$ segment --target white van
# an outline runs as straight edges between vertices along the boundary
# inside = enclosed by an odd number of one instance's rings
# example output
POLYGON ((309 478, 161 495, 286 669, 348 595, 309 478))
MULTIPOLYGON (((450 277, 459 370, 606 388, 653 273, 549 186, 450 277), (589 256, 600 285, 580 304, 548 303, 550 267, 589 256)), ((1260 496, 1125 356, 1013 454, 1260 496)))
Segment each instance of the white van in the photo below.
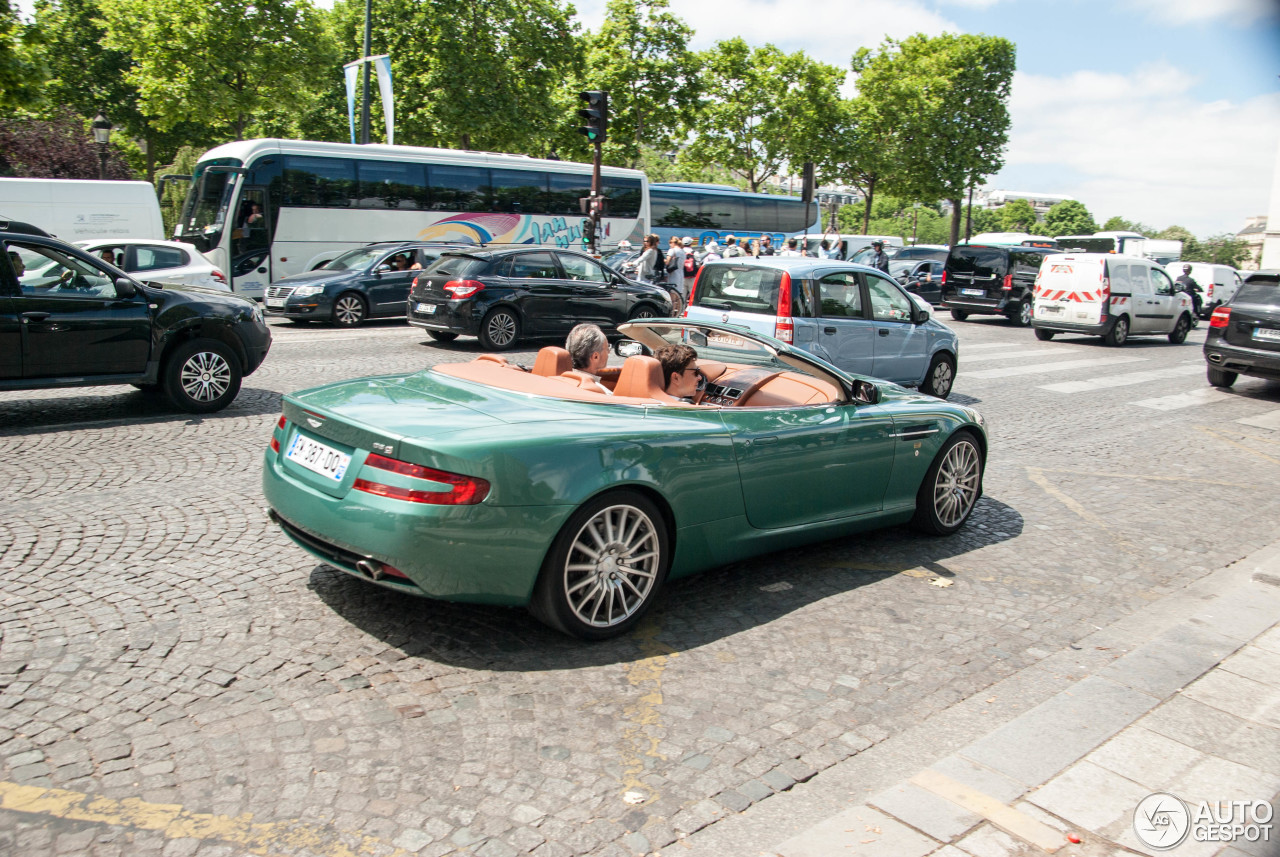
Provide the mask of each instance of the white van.
POLYGON ((1164 267, 1170 278, 1176 279, 1183 274, 1183 265, 1191 265, 1191 276, 1203 290, 1200 318, 1210 318, 1214 308, 1229 301, 1241 285, 1241 276, 1234 268, 1225 265, 1197 262, 1171 262, 1164 267))
POLYGON ((1192 325, 1192 301, 1189 295, 1178 290, 1161 265, 1143 258, 1105 253, 1048 254, 1043 260, 1035 281, 1032 323, 1038 340, 1049 341, 1059 332, 1101 336, 1109 345, 1120 346, 1132 335, 1166 335, 1170 342, 1177 344, 1184 341, 1192 325))
POLYGON ((30 223, 67 242, 102 239, 141 239, 164 240, 165 234, 157 195, 151 183, 141 181, 93 181, 62 179, 0 178, 0 219, 15 220, 30 223))

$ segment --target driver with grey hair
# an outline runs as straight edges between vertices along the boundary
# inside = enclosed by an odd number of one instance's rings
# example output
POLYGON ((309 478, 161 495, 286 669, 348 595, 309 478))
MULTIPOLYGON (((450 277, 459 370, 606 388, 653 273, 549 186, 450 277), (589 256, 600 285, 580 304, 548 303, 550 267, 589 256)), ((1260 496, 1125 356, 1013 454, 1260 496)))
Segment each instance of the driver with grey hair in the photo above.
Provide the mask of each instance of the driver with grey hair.
POLYGON ((573 366, 573 374, 583 379, 582 388, 611 395, 612 391, 605 387, 601 381, 600 372, 606 365, 608 360, 608 339, 598 325, 587 323, 575 325, 569 334, 565 346, 571 357, 573 366))

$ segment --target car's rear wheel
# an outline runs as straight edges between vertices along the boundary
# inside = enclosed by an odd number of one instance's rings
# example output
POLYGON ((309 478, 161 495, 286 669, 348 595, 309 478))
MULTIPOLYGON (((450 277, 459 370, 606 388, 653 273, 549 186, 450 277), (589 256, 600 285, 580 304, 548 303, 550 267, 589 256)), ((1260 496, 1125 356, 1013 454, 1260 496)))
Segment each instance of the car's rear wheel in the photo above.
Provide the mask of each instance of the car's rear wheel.
POLYGON ((1037 328, 1034 333, 1039 341, 1049 341, 1053 339, 1056 334, 1056 331, 1037 328))
POLYGON ((450 343, 457 339, 458 335, 457 333, 442 331, 427 331, 430 338, 437 342, 446 343, 450 343))
POLYGON ((500 307, 489 312, 483 319, 478 336, 481 343, 488 350, 499 351, 511 348, 519 337, 520 323, 513 310, 504 307, 500 307))
POLYGON ((945 399, 951 391, 955 377, 955 361, 950 355, 939 353, 933 357, 924 381, 919 388, 921 392, 945 399))
POLYGON ((163 385, 166 393, 176 406, 186 411, 196 413, 210 413, 226 407, 238 394, 243 376, 239 361, 229 347, 219 341, 210 339, 195 339, 179 345, 171 354, 162 370, 163 385))
POLYGON ((969 317, 969 313, 967 311, 956 309, 951 309, 950 313, 953 319, 959 321, 964 321, 969 317))
POLYGON ((655 600, 667 574, 670 557, 669 536, 664 518, 654 503, 640 493, 620 489, 600 496, 583 505, 571 516, 557 536, 543 564, 530 607, 534 616, 555 629, 584 640, 603 640, 623 634, 635 626, 655 600))
POLYGON ((1118 347, 1124 345, 1127 340, 1129 331, 1129 321, 1127 316, 1122 316, 1116 320, 1111 330, 1103 336, 1104 341, 1107 345, 1118 347))
POLYGON ((939 535, 949 535, 960 529, 971 514, 981 493, 982 486, 983 460, 981 448, 976 438, 970 431, 960 430, 948 439, 933 461, 917 494, 916 512, 912 522, 914 527, 924 532, 939 535))
POLYGON ((1182 344, 1186 339, 1192 324, 1191 317, 1185 313, 1179 317, 1174 329, 1168 334, 1169 341, 1173 344, 1182 344))
POLYGON ((345 327, 357 327, 364 321, 367 315, 367 308, 362 297, 354 292, 347 292, 338 296, 334 303, 332 318, 335 324, 345 327))
POLYGON ((1219 369, 1212 367, 1207 367, 1207 378, 1210 385, 1217 387, 1228 388, 1232 386, 1238 378, 1238 373, 1219 369))
POLYGON ((1033 316, 1033 306, 1030 300, 1022 300, 1008 315, 1009 320, 1016 326, 1025 327, 1031 324, 1033 316))

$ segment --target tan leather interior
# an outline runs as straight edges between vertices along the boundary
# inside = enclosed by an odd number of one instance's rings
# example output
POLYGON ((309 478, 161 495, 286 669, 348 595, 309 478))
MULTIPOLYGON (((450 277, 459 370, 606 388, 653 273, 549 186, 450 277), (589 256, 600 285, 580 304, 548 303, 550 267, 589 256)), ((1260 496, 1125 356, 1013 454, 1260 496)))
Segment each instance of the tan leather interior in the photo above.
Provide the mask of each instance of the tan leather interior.
POLYGON ((565 348, 556 346, 547 346, 540 349, 536 357, 532 372, 535 375, 546 377, 553 377, 562 375, 573 368, 571 355, 565 348))
POLYGON ((655 357, 641 355, 636 355, 627 358, 623 365, 621 373, 615 387, 615 395, 655 399, 659 401, 677 401, 666 393, 661 364, 655 357))

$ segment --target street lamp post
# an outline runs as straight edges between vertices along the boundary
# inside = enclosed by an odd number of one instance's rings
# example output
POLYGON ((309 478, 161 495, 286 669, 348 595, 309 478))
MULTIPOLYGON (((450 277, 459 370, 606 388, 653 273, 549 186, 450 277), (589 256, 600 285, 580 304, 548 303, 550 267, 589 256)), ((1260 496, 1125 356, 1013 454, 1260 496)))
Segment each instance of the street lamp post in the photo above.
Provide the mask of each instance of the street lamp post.
POLYGON ((914 246, 916 242, 919 209, 921 204, 918 202, 913 202, 913 224, 912 245, 914 246))
POLYGON ((94 141, 98 145, 100 164, 100 180, 107 180, 107 167, 109 136, 114 125, 100 112, 95 118, 91 125, 94 141))

